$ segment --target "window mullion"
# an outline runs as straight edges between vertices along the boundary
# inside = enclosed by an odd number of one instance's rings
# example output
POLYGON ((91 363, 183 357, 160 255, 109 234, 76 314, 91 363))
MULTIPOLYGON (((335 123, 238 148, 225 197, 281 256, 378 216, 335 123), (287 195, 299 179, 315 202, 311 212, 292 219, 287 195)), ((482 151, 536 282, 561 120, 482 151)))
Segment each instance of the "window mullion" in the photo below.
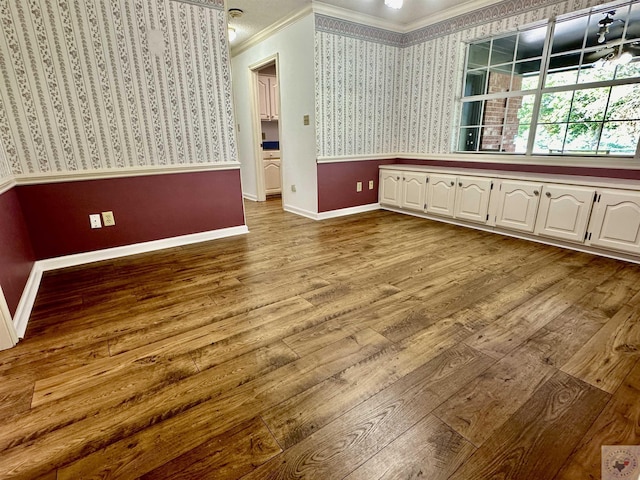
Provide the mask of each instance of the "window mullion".
POLYGON ((551 19, 548 24, 546 36, 542 54, 541 72, 537 88, 535 94, 528 140, 525 155, 530 156, 532 155, 537 130, 539 113, 543 88, 545 82, 550 59, 551 44, 555 28, 555 19, 551 19))

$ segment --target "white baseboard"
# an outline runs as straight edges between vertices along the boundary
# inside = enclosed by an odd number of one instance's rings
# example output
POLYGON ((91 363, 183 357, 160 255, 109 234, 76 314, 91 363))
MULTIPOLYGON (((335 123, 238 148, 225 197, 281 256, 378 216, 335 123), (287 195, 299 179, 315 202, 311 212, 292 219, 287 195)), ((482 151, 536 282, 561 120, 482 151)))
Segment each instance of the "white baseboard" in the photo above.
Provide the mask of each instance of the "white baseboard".
POLYGON ((322 220, 344 216, 367 212, 378 210, 381 208, 379 203, 373 203, 359 206, 351 207, 335 210, 324 212, 317 214, 317 219, 322 220))
POLYGON ((315 212, 313 212, 288 205, 284 205, 283 207, 284 211, 291 213, 293 213, 314 220, 318 220, 318 214, 315 212))
POLYGON ((36 261, 33 266, 14 316, 13 321, 19 338, 23 338, 26 331, 29 318, 34 305, 43 272, 101 261, 114 259, 132 255, 181 246, 234 236, 249 233, 247 225, 185 235, 169 238, 77 254, 36 261))
POLYGON ((257 195, 252 194, 243 192, 243 198, 252 201, 257 202, 258 200, 257 195))

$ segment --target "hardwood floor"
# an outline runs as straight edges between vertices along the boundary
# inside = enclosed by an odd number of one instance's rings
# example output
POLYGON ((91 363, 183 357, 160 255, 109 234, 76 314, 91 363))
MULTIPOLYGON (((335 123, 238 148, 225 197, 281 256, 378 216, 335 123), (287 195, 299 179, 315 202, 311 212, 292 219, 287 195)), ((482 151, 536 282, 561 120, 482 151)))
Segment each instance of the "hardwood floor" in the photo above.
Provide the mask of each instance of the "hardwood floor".
POLYGON ((30 479, 139 478, 204 479, 530 479, 600 479, 600 445, 640 444, 640 266, 383 211, 318 222, 282 212, 279 200, 245 205, 251 234, 48 273, 44 277, 25 339, 16 348, 0 353, 0 477, 30 479))

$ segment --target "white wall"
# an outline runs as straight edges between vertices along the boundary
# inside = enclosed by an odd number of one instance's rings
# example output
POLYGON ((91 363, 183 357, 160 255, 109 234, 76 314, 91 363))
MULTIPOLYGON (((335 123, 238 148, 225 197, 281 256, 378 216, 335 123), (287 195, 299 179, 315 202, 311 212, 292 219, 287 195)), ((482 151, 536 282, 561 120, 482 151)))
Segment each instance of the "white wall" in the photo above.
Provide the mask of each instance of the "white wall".
POLYGON ((238 133, 238 156, 242 166, 243 193, 250 197, 257 194, 253 125, 251 114, 251 92, 249 67, 275 54, 279 56, 280 114, 281 136, 280 140, 283 174, 283 201, 285 208, 303 213, 317 214, 317 182, 315 128, 314 18, 311 13, 233 58, 232 59, 233 87, 235 102, 236 119, 240 129, 238 133), (303 115, 309 115, 310 121, 308 126, 303 125, 303 115), (291 184, 296 186, 296 192, 291 192, 291 184))

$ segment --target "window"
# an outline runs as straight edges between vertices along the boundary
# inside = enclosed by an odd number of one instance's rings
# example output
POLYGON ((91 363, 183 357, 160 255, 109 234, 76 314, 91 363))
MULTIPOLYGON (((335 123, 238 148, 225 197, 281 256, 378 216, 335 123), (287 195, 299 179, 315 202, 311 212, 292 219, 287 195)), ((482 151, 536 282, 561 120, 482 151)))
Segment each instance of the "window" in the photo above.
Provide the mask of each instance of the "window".
POLYGON ((473 43, 468 46, 465 71, 457 151, 545 155, 640 156, 640 2, 595 9, 588 14, 552 21, 547 25, 473 43))

